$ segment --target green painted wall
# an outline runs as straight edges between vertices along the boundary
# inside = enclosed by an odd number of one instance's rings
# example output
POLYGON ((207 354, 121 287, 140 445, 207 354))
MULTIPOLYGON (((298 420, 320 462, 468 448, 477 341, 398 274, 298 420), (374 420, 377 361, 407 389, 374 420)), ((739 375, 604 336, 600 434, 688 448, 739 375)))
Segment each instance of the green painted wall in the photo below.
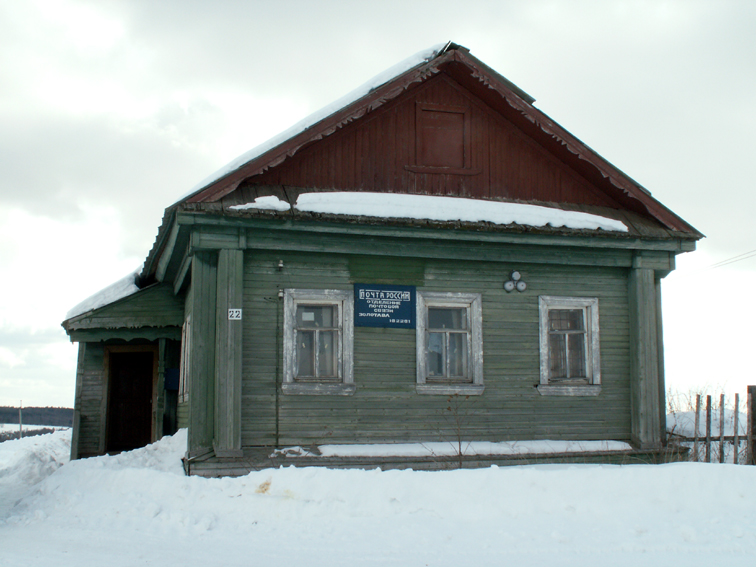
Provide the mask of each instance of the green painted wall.
POLYGON ((630 439, 629 332, 627 279, 629 269, 616 267, 562 266, 524 262, 517 263, 403 259, 392 269, 384 258, 376 262, 372 257, 310 253, 246 251, 244 266, 244 296, 242 445, 292 444, 442 440, 455 436, 446 396, 418 395, 415 390, 415 331, 355 327, 354 353, 356 393, 352 396, 298 396, 277 394, 276 384, 282 381, 282 302, 278 298, 279 288, 352 289, 353 282, 415 284, 419 290, 482 293, 485 394, 464 400, 461 405, 466 437, 479 440, 572 439, 630 439), (599 297, 602 374, 602 393, 597 397, 549 397, 539 395, 538 295, 599 297), (503 283, 512 269, 519 269, 528 285, 526 293, 505 293, 503 283), (284 261, 284 269, 278 270, 278 260, 284 261))
POLYGON ((189 402, 179 402, 177 412, 177 426, 179 429, 183 428, 187 428, 189 424, 189 402))

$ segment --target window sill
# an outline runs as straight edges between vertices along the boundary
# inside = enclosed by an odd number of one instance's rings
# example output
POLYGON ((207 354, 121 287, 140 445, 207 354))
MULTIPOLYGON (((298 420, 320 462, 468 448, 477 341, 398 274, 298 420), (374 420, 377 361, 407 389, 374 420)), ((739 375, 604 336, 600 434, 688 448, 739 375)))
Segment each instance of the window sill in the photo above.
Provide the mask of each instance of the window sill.
POLYGON ((317 383, 293 383, 289 382, 282 384, 282 391, 284 394, 301 395, 353 395, 356 390, 356 385, 352 383, 348 384, 341 383, 339 384, 317 383))
POLYGON ((601 385, 560 385, 540 384, 536 386, 539 394, 545 396, 598 396, 601 391, 601 385))
POLYGON ((416 384, 416 391, 418 394, 431 395, 473 395, 482 395, 484 391, 484 385, 480 384, 424 384, 416 384))

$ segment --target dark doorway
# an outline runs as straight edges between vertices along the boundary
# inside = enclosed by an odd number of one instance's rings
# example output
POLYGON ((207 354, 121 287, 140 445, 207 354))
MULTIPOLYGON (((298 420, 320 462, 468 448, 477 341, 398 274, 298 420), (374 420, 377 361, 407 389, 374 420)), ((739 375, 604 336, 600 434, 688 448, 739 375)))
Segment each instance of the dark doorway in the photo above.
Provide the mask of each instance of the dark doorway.
POLYGON ((109 400, 106 452, 115 452, 129 450, 145 446, 152 441, 152 412, 154 352, 145 351, 135 352, 109 352, 109 400))

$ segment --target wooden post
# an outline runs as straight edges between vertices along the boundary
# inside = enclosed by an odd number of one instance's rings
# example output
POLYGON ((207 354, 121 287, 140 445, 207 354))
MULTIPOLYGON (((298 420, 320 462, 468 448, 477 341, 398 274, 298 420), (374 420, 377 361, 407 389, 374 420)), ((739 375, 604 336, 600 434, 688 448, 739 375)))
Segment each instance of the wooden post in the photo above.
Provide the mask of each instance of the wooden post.
POLYGON ((696 398, 696 405, 694 425, 695 430, 694 433, 694 444, 693 461, 698 463, 699 459, 699 451, 700 413, 701 395, 697 393, 696 398))
POLYGON ((719 453, 719 462, 720 464, 724 463, 725 443, 724 439, 725 435, 725 395, 721 393, 720 398, 720 430, 719 453))
POLYGON ((739 462, 739 400, 739 395, 737 392, 735 395, 734 422, 733 452, 733 463, 737 465, 739 462))
POLYGON ((711 395, 707 395, 706 414, 706 433, 705 456, 705 462, 710 463, 711 461, 711 395))
POLYGON ((756 386, 748 386, 747 415, 747 453, 746 464, 750 465, 754 465, 754 448, 753 444, 754 430, 754 420, 756 420, 756 416, 754 414, 754 402, 756 398, 756 386))
POLYGON ((22 401, 20 401, 19 410, 18 412, 19 416, 19 439, 23 438, 22 413, 22 401))
POLYGON ((217 272, 218 260, 217 253, 197 250, 192 258, 190 295, 191 313, 190 337, 188 342, 191 346, 188 363, 189 412, 188 457, 192 457, 210 452, 213 446, 215 395, 215 363, 217 272))
POLYGON ((643 257, 637 253, 633 259, 633 265, 628 282, 630 318, 630 328, 631 430, 631 440, 640 449, 659 448, 662 444, 661 432, 664 424, 661 420, 660 397, 659 355, 657 337, 658 328, 657 324, 656 285, 655 273, 653 269, 643 267, 643 257))
POLYGON ((243 272, 243 250, 221 249, 219 253, 217 275, 216 332, 215 390, 216 405, 215 409, 214 448, 217 457, 242 457, 241 442, 242 328, 243 272))

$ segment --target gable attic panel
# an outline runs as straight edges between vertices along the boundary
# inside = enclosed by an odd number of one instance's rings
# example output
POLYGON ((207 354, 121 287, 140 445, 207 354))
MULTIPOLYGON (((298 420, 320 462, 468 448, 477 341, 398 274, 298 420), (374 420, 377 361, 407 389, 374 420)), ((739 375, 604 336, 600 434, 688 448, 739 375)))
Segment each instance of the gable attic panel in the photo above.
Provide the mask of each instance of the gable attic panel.
MULTIPOLYGON (((550 188, 564 206, 592 206, 597 202, 604 208, 633 213, 671 231, 672 237, 698 240, 702 234, 651 196, 649 192, 533 106, 534 99, 470 54, 467 49, 450 42, 441 49, 434 48, 410 58, 374 79, 339 101, 345 106, 329 105, 328 114, 320 111, 286 132, 288 137, 281 135, 233 161, 176 204, 216 203, 222 199, 226 205, 238 203, 243 194, 260 194, 259 187, 279 187, 286 201, 288 192, 284 185, 259 185, 259 176, 292 160, 309 148, 323 144, 354 123, 368 123, 390 107, 396 107, 413 91, 421 89, 439 73, 444 74, 473 100, 491 111, 496 120, 503 120, 520 131, 522 137, 541 149, 540 156, 554 161, 541 172, 519 166, 506 172, 512 175, 519 170, 521 184, 548 183, 556 170, 562 175, 556 188, 550 188), (554 162, 559 162, 567 168, 555 169, 554 162)), ((470 163, 465 163, 465 171, 435 172, 429 182, 436 194, 456 194, 450 189, 459 188, 461 195, 476 198, 508 199, 495 195, 511 190, 511 186, 476 186, 475 181, 455 179, 450 175, 480 175, 470 163)), ((360 160, 353 169, 359 180, 351 182, 350 189, 360 189, 363 179, 375 184, 398 183, 400 192, 419 192, 413 183, 401 185, 407 173, 387 178, 360 146, 354 150, 360 160)), ((343 147, 336 144, 333 153, 326 156, 317 164, 321 178, 328 176, 327 168, 333 169, 335 163, 344 163, 343 147)), ((315 190, 312 184, 327 185, 323 180, 311 179, 300 190, 315 190)), ((536 201, 526 190, 522 193, 524 199, 536 201)), ((491 166, 491 153, 483 163, 491 166)), ((365 139, 355 138, 355 144, 361 144, 365 139)), ((375 145, 383 142, 376 134, 375 145)))
POLYGON ((593 185, 526 135, 516 126, 486 105, 443 72, 376 111, 368 118, 350 123, 330 136, 303 149, 283 163, 247 180, 245 184, 278 185, 324 189, 414 193, 479 198, 568 203, 621 208, 621 204, 593 185), (464 123, 463 161, 450 167, 425 167, 421 153, 424 133, 420 120, 422 113, 456 116, 464 123))

